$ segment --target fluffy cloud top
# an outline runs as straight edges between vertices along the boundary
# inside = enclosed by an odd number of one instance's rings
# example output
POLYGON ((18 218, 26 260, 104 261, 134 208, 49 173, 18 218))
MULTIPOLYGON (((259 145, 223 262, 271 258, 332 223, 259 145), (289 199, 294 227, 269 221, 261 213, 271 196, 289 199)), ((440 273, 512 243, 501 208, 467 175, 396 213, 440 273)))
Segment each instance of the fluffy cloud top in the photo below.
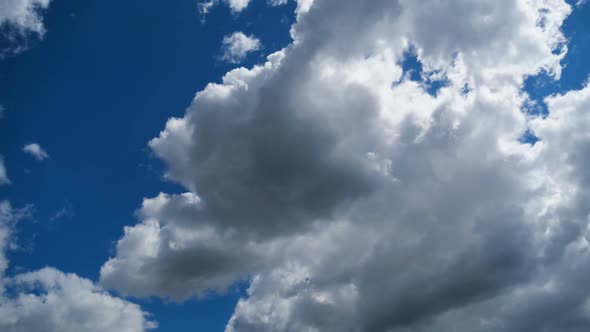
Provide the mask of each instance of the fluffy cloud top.
POLYGON ((66 274, 52 268, 45 268, 34 272, 19 274, 12 277, 4 276, 9 263, 5 252, 13 243, 12 231, 16 222, 30 214, 29 209, 13 209, 8 202, 4 201, 0 203, 0 330, 8 332, 101 332, 105 331, 142 332, 156 327, 156 323, 149 321, 146 313, 137 305, 112 296, 88 280, 72 274, 66 274))
POLYGON ((572 9, 563 0, 437 1, 384 0, 366 1, 317 0, 300 2, 291 45, 268 57, 268 62, 250 69, 238 68, 226 74, 221 84, 210 84, 196 96, 184 117, 170 119, 161 133, 148 144, 168 165, 167 176, 186 187, 187 193, 145 199, 138 213, 141 222, 126 229, 114 256, 101 268, 101 284, 130 295, 184 299, 211 291, 221 292, 239 280, 250 279, 249 295, 238 302, 225 332, 270 331, 490 331, 523 331, 582 332, 590 323, 590 289, 583 280, 590 270, 588 231, 590 174, 588 170, 590 87, 547 99, 550 116, 536 119, 522 110, 529 98, 522 89, 524 78, 546 71, 558 79, 566 49, 560 28, 572 9), (412 82, 400 66, 410 50, 415 52, 423 68, 422 77, 439 77, 447 83, 434 94, 428 93, 428 82, 412 82), (536 145, 522 143, 520 137, 530 130, 541 139, 536 145))
POLYGON ((233 63, 238 63, 243 61, 249 53, 259 50, 262 46, 259 39, 253 36, 246 35, 242 32, 235 32, 230 35, 224 37, 222 44, 222 60, 227 61, 233 63))
POLYGON ((37 159, 37 160, 42 161, 50 157, 49 156, 48 154, 39 144, 35 143, 30 143, 32 144, 25 145, 23 148, 23 152, 24 152, 32 156, 37 159))

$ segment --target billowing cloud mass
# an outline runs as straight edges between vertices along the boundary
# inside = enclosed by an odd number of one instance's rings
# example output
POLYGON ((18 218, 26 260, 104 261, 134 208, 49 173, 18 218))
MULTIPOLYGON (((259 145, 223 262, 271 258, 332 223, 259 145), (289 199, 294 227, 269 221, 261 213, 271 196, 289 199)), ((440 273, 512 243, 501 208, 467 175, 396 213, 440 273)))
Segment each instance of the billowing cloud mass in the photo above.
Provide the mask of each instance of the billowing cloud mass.
POLYGON ((13 244, 13 229, 16 222, 21 219, 30 217, 30 208, 14 209, 8 202, 4 201, 0 203, 0 331, 12 332, 101 332, 106 331, 139 332, 156 327, 156 323, 149 321, 147 315, 137 305, 112 296, 88 280, 72 274, 67 274, 52 268, 46 268, 32 272, 19 274, 11 277, 5 276, 8 263, 6 252, 13 244))
POLYGON ((224 36, 222 44, 222 60, 233 63, 238 63, 243 61, 249 53, 259 50, 262 46, 259 39, 253 36, 249 36, 241 32, 235 32, 230 35, 224 36))
POLYGON ((298 2, 297 21, 290 31, 295 42, 252 69, 238 68, 226 74, 220 84, 210 84, 196 96, 183 118, 172 118, 149 146, 168 165, 167 176, 187 188, 187 193, 145 199, 138 213, 141 222, 126 229, 114 255, 101 269, 101 284, 129 295, 148 297, 154 295, 180 300, 214 291, 221 292, 242 279, 251 281, 247 296, 239 301, 225 332, 274 331, 503 331, 583 332, 590 324, 590 287, 586 281, 590 266, 588 242, 590 137, 590 87, 547 98, 549 116, 540 118, 525 111, 529 98, 522 88, 526 77, 544 72, 558 79, 567 48, 560 28, 572 9, 562 0, 437 1, 386 0, 364 1, 317 0, 298 2), (400 64, 413 53, 422 65, 423 82, 412 81, 400 64), (540 139, 533 145, 520 138, 529 131, 540 139), (438 88, 428 85, 434 81, 445 82, 438 88))
POLYGON ((28 144, 23 147, 23 152, 32 156, 36 159, 40 161, 42 161, 50 157, 49 156, 49 155, 39 144, 35 143, 30 143, 32 144, 28 144))

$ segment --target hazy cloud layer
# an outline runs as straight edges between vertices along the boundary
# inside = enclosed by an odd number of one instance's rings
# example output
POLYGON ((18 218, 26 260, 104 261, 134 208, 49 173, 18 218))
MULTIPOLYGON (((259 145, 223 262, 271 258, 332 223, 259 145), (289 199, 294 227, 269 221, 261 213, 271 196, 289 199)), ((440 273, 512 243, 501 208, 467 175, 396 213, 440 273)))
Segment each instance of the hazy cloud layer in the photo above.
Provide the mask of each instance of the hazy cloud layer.
POLYGON ((266 63, 250 69, 238 68, 226 74, 221 84, 211 84, 199 92, 183 118, 170 119, 162 133, 148 144, 168 165, 167 177, 183 185, 189 192, 146 199, 138 212, 140 223, 126 229, 114 256, 101 267, 101 284, 130 295, 185 299, 211 290, 221 292, 239 280, 250 279, 249 295, 238 303, 225 331, 525 331, 578 332, 590 325, 590 289, 583 280, 590 270, 587 236, 590 140, 586 134, 590 121, 590 87, 547 99, 550 115, 544 118, 527 115, 523 110, 529 97, 521 90, 525 77, 546 71, 558 79, 566 49, 560 27, 572 9, 562 0, 438 1, 383 0, 369 1, 315 0, 299 2, 292 45, 269 56, 266 63), (421 77, 442 79, 447 83, 432 94, 427 83, 410 81, 400 65, 411 49, 424 67, 421 77), (528 129, 541 139, 534 146, 519 140, 528 129))

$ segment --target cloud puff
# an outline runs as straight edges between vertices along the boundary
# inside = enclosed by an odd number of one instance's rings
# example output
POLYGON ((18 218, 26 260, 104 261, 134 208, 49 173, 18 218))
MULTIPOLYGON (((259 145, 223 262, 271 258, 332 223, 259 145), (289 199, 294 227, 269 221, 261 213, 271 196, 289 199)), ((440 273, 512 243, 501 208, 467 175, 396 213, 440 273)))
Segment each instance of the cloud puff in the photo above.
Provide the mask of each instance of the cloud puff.
POLYGON ((259 50, 262 46, 259 39, 253 36, 248 36, 241 32, 235 32, 230 35, 224 37, 222 44, 222 60, 233 63, 238 63, 243 61, 249 53, 259 50))
POLYGON ((531 118, 522 111, 528 97, 522 89, 524 78, 544 71, 558 78, 566 49, 560 27, 572 8, 562 0, 445 1, 359 1, 319 0, 302 2, 291 33, 295 42, 281 51, 270 55, 266 63, 249 69, 239 68, 227 73, 220 84, 210 84, 194 98, 184 117, 170 119, 161 133, 148 144, 167 165, 167 177, 186 187, 187 193, 145 199, 138 212, 139 224, 127 228, 117 244, 116 253, 101 268, 101 284, 129 295, 184 299, 211 291, 222 292, 239 280, 250 279, 247 297, 239 301, 225 331, 512 331, 535 330, 578 332, 590 325, 590 288, 582 283, 590 265, 587 237, 589 188, 587 122, 590 88, 547 99, 550 112, 547 118, 531 118), (401 66, 409 51, 414 51, 423 68, 422 76, 443 78, 447 84, 430 95, 427 82, 410 81, 401 66), (542 140, 535 145, 520 142, 521 135, 530 130, 542 140))
POLYGON ((50 157, 49 156, 48 154, 39 144, 35 143, 30 143, 32 144, 25 145, 23 148, 23 152, 24 152, 32 156, 37 159, 37 160, 42 161, 50 157))
POLYGON ((67 274, 52 268, 45 268, 37 271, 15 275, 10 277, 4 275, 9 264, 5 253, 13 244, 12 233, 15 225, 19 220, 30 216, 30 208, 14 209, 8 202, 4 201, 0 203, 0 330, 8 332, 28 331, 33 332, 75 332, 123 331, 128 332, 142 332, 156 327, 156 323, 148 320, 148 315, 137 305, 112 296, 88 280, 72 274, 67 274))

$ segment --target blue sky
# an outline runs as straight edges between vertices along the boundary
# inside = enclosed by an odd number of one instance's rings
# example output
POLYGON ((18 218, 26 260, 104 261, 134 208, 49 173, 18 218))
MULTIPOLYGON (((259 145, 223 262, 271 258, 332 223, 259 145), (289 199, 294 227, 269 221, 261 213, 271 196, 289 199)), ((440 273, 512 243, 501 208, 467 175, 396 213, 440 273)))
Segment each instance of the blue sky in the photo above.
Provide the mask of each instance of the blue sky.
MULTIPOLYGON (((33 270, 49 265, 96 280, 101 265, 112 253, 114 243, 122 234, 123 226, 135 224, 134 212, 144 197, 152 197, 161 192, 180 192, 180 187, 163 179, 163 165, 147 150, 147 142, 158 134, 167 118, 182 115, 196 92, 210 82, 218 82, 224 73, 237 66, 221 61, 221 41, 225 35, 238 31, 256 35, 264 45, 264 49, 248 56, 243 65, 251 65, 290 43, 289 28, 294 19, 294 6, 269 7, 262 1, 254 2, 238 16, 224 6, 214 7, 203 24, 195 0, 177 1, 171 6, 167 1, 84 1, 60 0, 52 3, 45 16, 46 37, 41 41, 34 41, 30 51, 0 61, 0 104, 6 108, 4 119, 0 123, 0 148, 13 185, 0 187, 0 197, 9 199, 15 207, 34 203, 34 220, 19 225, 19 238, 24 249, 11 252, 12 270, 33 270), (22 146, 37 141, 51 156, 41 163, 22 152, 22 146), (70 214, 51 221, 64 207, 70 214)), ((161 331, 191 330, 192 326, 201 326, 203 331, 221 331, 242 291, 239 286, 223 298, 180 305, 154 300, 144 301, 147 310, 157 315, 161 331)))
MULTIPOLYGON (((159 135, 170 117, 183 117, 193 98, 211 82, 220 83, 224 74, 240 65, 248 68, 265 62, 267 56, 288 46, 293 41, 289 31, 296 18, 294 0, 282 6, 271 6, 264 0, 252 0, 243 11, 235 13, 225 4, 215 5, 207 15, 200 15, 196 0, 160 1, 129 1, 109 0, 95 1, 53 0, 42 16, 46 33, 41 40, 33 35, 27 38, 28 50, 0 59, 0 104, 5 109, 0 124, 0 150, 11 184, 0 186, 0 201, 7 200, 15 207, 32 206, 32 219, 17 224, 18 249, 8 251, 10 265, 7 274, 12 275, 49 266, 98 282, 100 278, 100 267, 110 258, 119 255, 114 246, 123 236, 123 227, 136 225, 142 218, 136 214, 144 198, 154 198, 161 192, 174 195, 186 192, 189 185, 178 175, 176 181, 164 178, 168 165, 175 163, 166 154, 148 147, 148 142, 159 135), (263 48, 247 54, 241 63, 231 63, 223 60, 222 40, 236 30, 258 38, 263 48), (50 156, 42 161, 23 151, 23 146, 37 142, 50 156)), ((236 280, 223 295, 211 294, 202 299, 177 302, 161 297, 128 297, 160 323, 157 331, 223 331, 240 298, 246 298, 247 280, 236 280)), ((551 113, 543 102, 545 97, 584 88, 590 73, 590 6, 570 3, 575 8, 560 28, 567 41, 568 51, 561 63, 563 70, 561 79, 555 80, 545 74, 525 75, 523 91, 540 104, 538 112, 551 113)), ((400 62, 410 81, 421 81, 422 63, 411 55, 400 62)), ((432 87, 426 87, 427 92, 436 97, 432 87)), ((356 38, 343 44, 357 44, 356 38)), ((114 296, 122 293, 113 289, 114 296)), ((5 35, 1 43, 8 43, 5 35)))

